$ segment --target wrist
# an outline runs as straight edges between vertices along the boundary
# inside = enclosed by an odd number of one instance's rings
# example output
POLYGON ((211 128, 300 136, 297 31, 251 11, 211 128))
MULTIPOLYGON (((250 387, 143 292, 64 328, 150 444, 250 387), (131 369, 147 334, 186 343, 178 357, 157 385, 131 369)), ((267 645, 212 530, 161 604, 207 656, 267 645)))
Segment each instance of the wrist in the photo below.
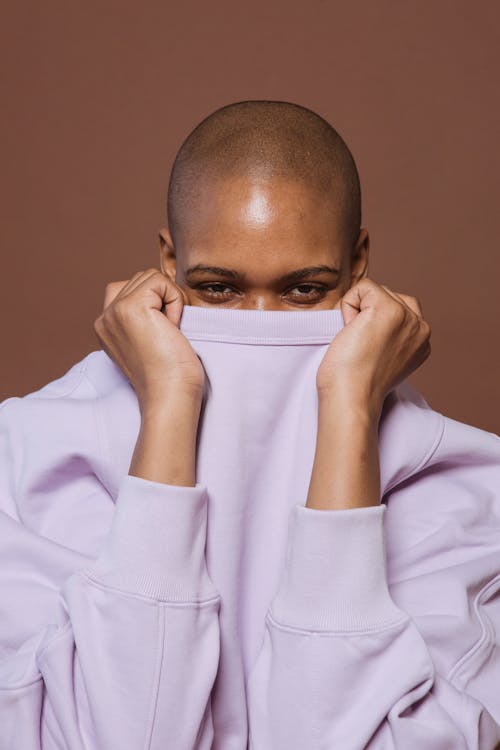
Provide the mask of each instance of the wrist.
POLYGON ((329 386, 318 389, 318 400, 320 410, 334 412, 338 420, 361 420, 378 423, 382 409, 384 399, 371 387, 353 380, 349 382, 341 381, 332 382, 329 386))
POLYGON ((182 386, 174 386, 165 391, 159 392, 150 391, 138 397, 140 411, 142 419, 160 419, 166 414, 171 414, 173 410, 188 413, 198 414, 201 408, 203 397, 203 391, 200 389, 182 386))
POLYGON ((174 485, 196 486, 196 443, 200 412, 201 400, 189 391, 174 390, 166 396, 141 401, 141 421, 139 433, 129 471, 133 475, 154 481, 174 485))

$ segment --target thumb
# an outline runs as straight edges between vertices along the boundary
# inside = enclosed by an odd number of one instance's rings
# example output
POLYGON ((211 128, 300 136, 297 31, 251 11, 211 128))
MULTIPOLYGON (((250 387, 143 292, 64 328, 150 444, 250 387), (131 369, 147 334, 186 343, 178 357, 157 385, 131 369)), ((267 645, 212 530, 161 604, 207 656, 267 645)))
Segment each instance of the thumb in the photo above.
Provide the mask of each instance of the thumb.
POLYGON ((340 307, 345 325, 348 325, 359 313, 361 309, 361 300, 360 291, 357 285, 355 285, 346 292, 340 300, 340 307))
POLYGON ((168 279, 167 285, 163 293, 163 302, 162 309, 167 317, 176 327, 180 328, 180 321, 184 306, 189 304, 189 300, 185 292, 177 283, 173 281, 168 274, 164 274, 168 279), (168 299, 169 295, 173 295, 170 300, 168 299))

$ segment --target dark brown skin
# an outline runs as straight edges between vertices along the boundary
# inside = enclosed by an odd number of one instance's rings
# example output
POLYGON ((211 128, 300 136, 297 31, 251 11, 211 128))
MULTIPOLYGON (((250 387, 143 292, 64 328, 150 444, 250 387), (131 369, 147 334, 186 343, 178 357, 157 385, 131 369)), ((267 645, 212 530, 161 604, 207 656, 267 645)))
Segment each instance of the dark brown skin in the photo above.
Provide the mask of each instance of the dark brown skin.
POLYGON ((167 228, 160 230, 160 268, 139 272, 128 282, 112 282, 107 286, 103 313, 94 324, 102 346, 122 368, 137 391, 144 421, 129 473, 174 484, 194 484, 195 442, 203 382, 199 359, 177 327, 183 304, 240 309, 279 310, 341 309, 345 325, 328 348, 317 372, 319 411, 316 451, 306 506, 318 509, 337 509, 378 505, 381 499, 378 447, 378 422, 385 397, 391 389, 425 361, 430 353, 430 329, 417 298, 396 292, 367 278, 369 237, 363 227, 352 250, 343 246, 342 232, 325 197, 297 182, 241 178, 207 189, 178 251, 167 228), (323 265, 337 267, 338 274, 323 272, 300 280, 279 281, 280 276, 305 267, 323 265), (219 272, 186 274, 188 268, 199 263, 234 270, 239 276, 231 279, 219 272), (172 442, 172 420, 184 436, 182 453, 172 442))
POLYGON ((368 259, 368 232, 362 228, 354 253, 349 254, 343 245, 341 228, 331 215, 331 207, 326 198, 301 184, 280 180, 235 179, 223 184, 217 189, 206 187, 194 220, 182 240, 182 246, 176 253, 167 227, 160 231, 160 268, 169 275, 185 290, 191 305, 273 310, 329 309, 335 307, 343 294, 366 274, 368 259), (340 275, 325 273, 297 282, 278 282, 280 276, 296 269, 321 264, 338 267, 340 275), (198 273, 186 279, 186 269, 199 263, 230 268, 247 277, 236 282, 219 274, 198 273), (224 284, 209 290, 200 287, 210 283, 224 284), (313 289, 296 288, 299 283, 313 285, 313 289))

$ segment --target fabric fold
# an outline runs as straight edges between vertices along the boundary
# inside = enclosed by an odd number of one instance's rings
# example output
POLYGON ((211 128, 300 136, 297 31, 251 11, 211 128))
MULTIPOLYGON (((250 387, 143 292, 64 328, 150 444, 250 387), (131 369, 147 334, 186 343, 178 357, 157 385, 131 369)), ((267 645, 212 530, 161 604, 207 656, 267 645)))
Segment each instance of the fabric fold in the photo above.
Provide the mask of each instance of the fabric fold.
POLYGON ((118 366, 101 350, 92 352, 60 377, 24 397, 13 397, 0 404, 0 750, 147 748, 151 750, 254 750, 341 748, 345 750, 491 750, 500 737, 500 708, 497 696, 500 671, 500 437, 438 414, 404 381, 386 399, 378 426, 382 504, 334 511, 306 507, 316 445, 318 419, 317 368, 343 324, 340 310, 286 312, 185 307, 179 325, 204 365, 207 387, 197 432, 195 486, 168 485, 128 474, 142 421, 135 391, 118 366))

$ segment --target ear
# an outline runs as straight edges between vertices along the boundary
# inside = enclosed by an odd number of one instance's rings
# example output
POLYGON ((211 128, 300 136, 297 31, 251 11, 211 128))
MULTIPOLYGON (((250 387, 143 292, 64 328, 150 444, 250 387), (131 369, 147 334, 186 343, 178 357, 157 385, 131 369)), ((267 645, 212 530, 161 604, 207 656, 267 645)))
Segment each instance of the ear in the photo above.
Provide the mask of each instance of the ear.
POLYGON ((175 281, 176 267, 176 254, 172 239, 168 228, 164 227, 159 230, 160 250, 160 268, 162 272, 170 276, 175 281))
POLYGON ((351 254, 351 287, 367 276, 368 272, 369 250, 370 240, 368 232, 365 228, 361 228, 359 235, 351 254))

